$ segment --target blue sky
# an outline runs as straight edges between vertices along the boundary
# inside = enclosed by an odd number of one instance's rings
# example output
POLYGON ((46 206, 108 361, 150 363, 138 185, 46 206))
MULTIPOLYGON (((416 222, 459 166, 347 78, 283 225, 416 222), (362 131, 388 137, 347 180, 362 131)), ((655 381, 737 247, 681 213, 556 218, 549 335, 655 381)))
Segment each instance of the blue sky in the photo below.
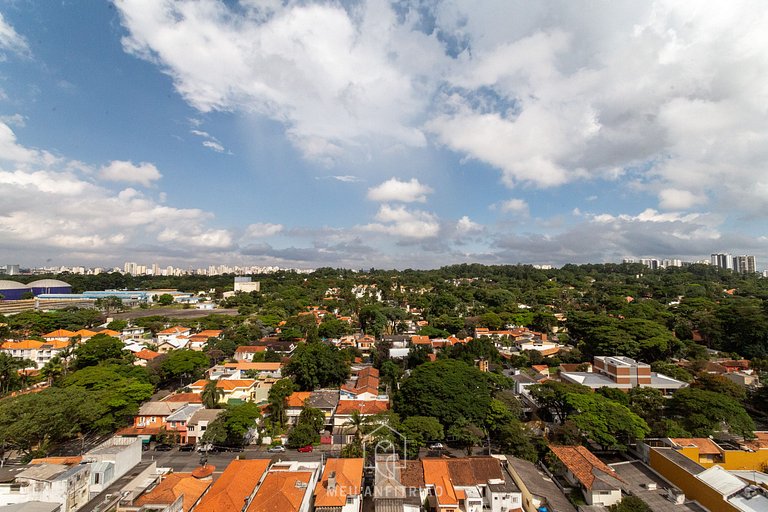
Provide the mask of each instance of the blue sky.
POLYGON ((183 266, 214 263, 279 265, 288 267, 427 268, 459 262, 552 264, 617 261, 624 257, 701 259, 716 251, 757 255, 760 269, 768 259, 765 218, 768 213, 768 53, 768 8, 764 3, 584 2, 357 1, 331 2, 176 0, 116 0, 112 2, 0 2, 0 263, 119 265, 125 260, 183 266))

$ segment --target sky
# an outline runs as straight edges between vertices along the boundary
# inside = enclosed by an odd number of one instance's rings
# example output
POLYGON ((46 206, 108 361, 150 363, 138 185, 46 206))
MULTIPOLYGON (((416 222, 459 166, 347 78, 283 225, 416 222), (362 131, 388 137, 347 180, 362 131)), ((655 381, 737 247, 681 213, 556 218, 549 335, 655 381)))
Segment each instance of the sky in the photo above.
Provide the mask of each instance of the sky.
POLYGON ((700 2, 449 0, 344 1, 168 0, 60 1, 0 0, 0 264, 120 266, 126 261, 180 266, 217 264, 365 268, 433 268, 454 263, 547 264, 619 262, 624 258, 708 259, 711 252, 756 255, 759 269, 768 267, 768 2, 700 2))

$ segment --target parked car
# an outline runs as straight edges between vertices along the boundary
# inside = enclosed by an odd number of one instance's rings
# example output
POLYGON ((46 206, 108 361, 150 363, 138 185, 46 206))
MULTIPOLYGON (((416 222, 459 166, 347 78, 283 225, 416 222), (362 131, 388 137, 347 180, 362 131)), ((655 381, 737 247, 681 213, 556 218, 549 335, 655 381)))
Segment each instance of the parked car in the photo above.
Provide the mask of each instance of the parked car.
POLYGON ((306 453, 314 451, 313 450, 313 446, 311 445, 306 445, 308 446, 299 447, 297 451, 302 453, 306 453))
POLYGON ((157 444, 154 449, 156 451, 171 451, 173 448, 173 446, 168 444, 157 444))
POLYGON ((267 451, 270 453, 282 453, 286 451, 285 447, 281 445, 271 446, 267 451))
POLYGON ((444 449, 444 445, 443 447, 442 443, 434 443, 430 445, 429 444, 429 449, 434 450, 440 450, 444 449))
POLYGON ((179 451, 182 452, 192 452, 195 450, 195 446, 192 444, 184 444, 179 447, 179 451))

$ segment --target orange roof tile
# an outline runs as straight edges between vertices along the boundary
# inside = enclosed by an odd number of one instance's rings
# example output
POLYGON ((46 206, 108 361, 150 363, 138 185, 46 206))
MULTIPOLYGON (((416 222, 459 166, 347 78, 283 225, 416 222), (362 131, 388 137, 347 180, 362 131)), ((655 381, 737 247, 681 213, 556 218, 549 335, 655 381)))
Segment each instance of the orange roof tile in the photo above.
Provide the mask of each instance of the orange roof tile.
POLYGON ((672 442, 681 447, 687 447, 694 446, 698 448, 701 455, 716 455, 721 453, 721 451, 717 444, 712 440, 708 438, 669 438, 672 442))
POLYGON ((161 354, 159 353, 145 348, 134 354, 137 358, 149 361, 159 356, 161 354))
POLYGON ((355 410, 359 411, 361 415, 375 415, 389 410, 389 402, 381 400, 340 400, 335 413, 337 415, 342 415, 351 414, 355 410))
POLYGON ((550 445, 549 448, 563 463, 566 467, 582 484, 586 489, 591 490, 596 479, 595 470, 601 471, 606 474, 614 478, 621 480, 614 470, 601 461, 584 446, 564 446, 550 445))
POLYGON ((162 399, 162 401, 169 402, 179 402, 198 403, 202 403, 201 395, 198 393, 193 393, 178 393, 169 395, 162 399))
POLYGON ((75 336, 75 333, 71 331, 63 329, 59 329, 54 331, 53 331, 42 336, 44 338, 60 338, 64 337, 69 338, 75 336))
POLYGON ((357 458, 341 459, 335 458, 328 459, 320 481, 316 485, 314 493, 316 507, 341 507, 345 505, 347 495, 360 495, 361 491, 363 476, 363 458, 357 458), (328 489, 328 479, 331 473, 335 473, 336 483, 335 489, 328 489))
MULTIPOLYGON (((231 391, 236 389, 249 388, 254 386, 258 381, 254 379, 220 379, 216 381, 217 383, 217 388, 227 391, 231 391)), ((208 381, 208 380, 201 379, 189 385, 190 388, 204 388, 208 381)))
POLYGON ((195 512, 217 512, 241 510, 245 500, 252 492, 269 465, 270 461, 257 459, 251 460, 236 459, 232 461, 195 508, 195 512))
POLYGON ((77 336, 79 336, 82 338, 89 338, 94 336, 98 334, 97 332, 88 330, 86 329, 81 329, 73 333, 77 336))
POLYGON ((119 337, 120 333, 116 331, 108 329, 102 329, 96 334, 103 334, 112 337, 119 337))
POLYGON ((458 505, 458 499, 454 488, 451 482, 447 459, 423 459, 422 462, 424 473, 424 480, 426 484, 434 486, 437 499, 439 505, 458 505))
POLYGON ((175 326, 158 332, 157 334, 159 335, 163 335, 167 334, 170 335, 175 334, 179 334, 190 331, 191 329, 187 327, 181 326, 175 326))
POLYGON ((250 353, 265 352, 268 348, 265 346, 259 346, 246 345, 242 346, 238 346, 235 353, 250 353))
POLYGON ((44 345, 52 343, 50 342, 43 342, 36 340, 24 340, 20 341, 10 341, 3 343, 0 347, 5 350, 34 350, 38 349, 44 345))
POLYGON ((418 345, 422 345, 427 344, 431 345, 431 341, 428 336, 414 335, 413 335, 410 340, 412 344, 418 345))
POLYGON ((139 497, 133 504, 140 506, 147 505, 169 505, 175 502, 178 497, 184 495, 182 507, 185 512, 189 511, 211 485, 211 480, 200 480, 194 477, 189 473, 172 473, 165 476, 162 481, 149 492, 139 497))
POLYGON ((287 397, 286 402, 287 407, 303 407, 306 401, 310 396, 312 392, 294 392, 289 396, 287 397))
POLYGON ((274 471, 268 473, 247 509, 247 512, 289 512, 298 510, 308 489, 308 485, 312 477, 312 472, 304 471, 274 471), (300 483, 305 485, 296 485, 300 483))
POLYGON ((764 431, 754 431, 755 439, 744 443, 748 448, 755 450, 761 450, 768 449, 768 432, 764 431))

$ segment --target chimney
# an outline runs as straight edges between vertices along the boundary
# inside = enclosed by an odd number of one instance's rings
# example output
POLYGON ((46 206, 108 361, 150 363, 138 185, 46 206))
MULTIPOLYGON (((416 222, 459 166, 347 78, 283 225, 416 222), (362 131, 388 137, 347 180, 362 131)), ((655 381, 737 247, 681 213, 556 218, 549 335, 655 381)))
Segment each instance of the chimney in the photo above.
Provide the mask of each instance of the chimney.
POLYGON ((336 475, 335 471, 333 471, 329 474, 328 479, 328 491, 331 492, 335 491, 336 485, 336 475))

